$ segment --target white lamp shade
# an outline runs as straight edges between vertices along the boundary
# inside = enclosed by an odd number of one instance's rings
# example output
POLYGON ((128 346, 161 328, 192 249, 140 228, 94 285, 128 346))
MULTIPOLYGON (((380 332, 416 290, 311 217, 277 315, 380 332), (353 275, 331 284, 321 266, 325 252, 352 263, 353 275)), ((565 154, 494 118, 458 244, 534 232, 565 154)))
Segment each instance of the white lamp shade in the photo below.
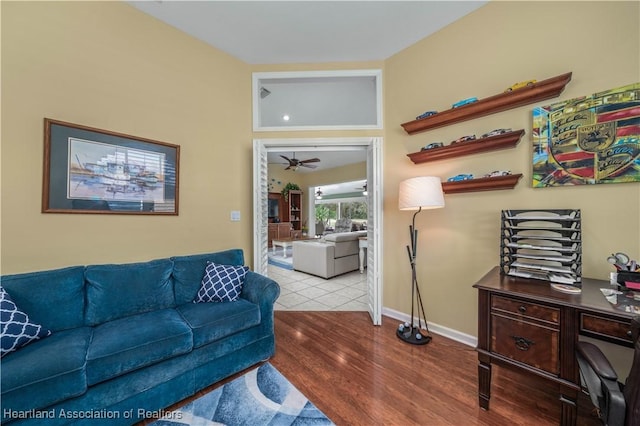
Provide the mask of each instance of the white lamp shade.
POLYGON ((408 179, 401 182, 399 188, 399 210, 418 210, 419 208, 426 209, 442 208, 445 204, 440 177, 425 176, 423 177, 417 177, 408 179))

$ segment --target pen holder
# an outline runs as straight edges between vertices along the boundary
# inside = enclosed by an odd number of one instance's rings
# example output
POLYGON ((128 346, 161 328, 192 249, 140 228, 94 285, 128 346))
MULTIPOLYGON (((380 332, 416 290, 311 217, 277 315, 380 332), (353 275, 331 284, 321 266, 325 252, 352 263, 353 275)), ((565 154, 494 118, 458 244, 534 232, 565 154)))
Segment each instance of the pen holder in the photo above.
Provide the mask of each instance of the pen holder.
POLYGON ((640 272, 618 271, 617 276, 617 281, 620 285, 632 290, 640 290, 640 272))

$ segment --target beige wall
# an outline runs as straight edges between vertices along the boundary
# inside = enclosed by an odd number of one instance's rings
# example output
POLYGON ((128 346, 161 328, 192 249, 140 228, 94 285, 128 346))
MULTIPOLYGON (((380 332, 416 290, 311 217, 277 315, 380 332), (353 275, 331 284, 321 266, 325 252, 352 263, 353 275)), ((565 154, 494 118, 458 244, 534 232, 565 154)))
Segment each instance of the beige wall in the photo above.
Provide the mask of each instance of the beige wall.
POLYGON ((165 256, 213 251, 235 247, 243 248, 250 262, 252 251, 252 224, 251 71, 249 66, 152 18, 121 2, 2 2, 2 273, 12 273, 81 264, 141 261, 165 256), (118 215, 41 214, 43 117, 51 118, 181 145, 179 216, 165 217, 118 215), (241 210, 241 222, 230 222, 230 210, 241 210))
POLYGON ((280 138, 384 136, 384 307, 408 313, 410 272, 406 259, 407 227, 412 215, 397 210, 397 188, 401 179, 421 175, 445 177, 464 172, 479 174, 504 167, 525 175, 514 190, 447 195, 445 209, 421 213, 417 220, 420 231, 419 277, 429 321, 475 336, 477 294, 470 286, 498 261, 499 211, 504 208, 581 208, 584 216, 584 275, 605 278, 610 269, 604 258, 614 250, 640 256, 640 187, 637 183, 567 188, 531 189, 531 137, 527 133, 517 148, 413 166, 406 156, 430 141, 448 141, 469 133, 481 134, 496 127, 531 128, 531 105, 409 137, 399 125, 427 109, 447 109, 452 102, 471 96, 486 97, 500 92, 511 83, 531 78, 544 79, 572 70, 573 80, 558 100, 576 97, 638 81, 640 77, 639 3, 635 2, 493 2, 384 62, 369 63, 269 66, 251 67, 119 2, 2 2, 2 274, 90 263, 129 262, 236 247, 243 248, 250 263, 252 250, 252 138, 280 138), (180 216, 172 217, 41 214, 42 119, 48 117, 181 145, 180 216), (383 69, 385 130, 354 132, 251 132, 251 71, 377 68, 383 69), (241 222, 229 222, 230 210, 241 210, 241 222))
MULTIPOLYGON (((244 249, 248 264, 252 264, 252 138, 274 138, 293 137, 291 132, 251 133, 251 71, 382 68, 380 62, 311 65, 305 64, 262 67, 252 67, 120 2, 1 2, 2 36, 2 242, 1 269, 4 274, 38 270, 81 264, 142 261, 164 256, 212 251, 235 247, 244 249), (119 215, 41 214, 43 127, 45 117, 181 145, 179 217, 164 217, 119 215), (229 221, 230 210, 241 210, 241 222, 229 221)), ((357 137, 372 132, 324 132, 322 136, 357 137)), ((317 137, 319 132, 294 132, 296 137, 317 137)))
POLYGON ((640 4, 635 2, 493 2, 392 57, 385 63, 385 159, 384 306, 404 312, 409 311, 410 271, 403 248, 408 240, 407 227, 411 219, 410 212, 399 212, 397 208, 398 185, 401 180, 418 175, 433 175, 445 178, 460 173, 483 174, 491 170, 506 169, 525 174, 514 190, 447 195, 445 209, 422 212, 416 221, 420 230, 418 274, 428 319, 435 323, 473 335, 477 329, 477 294, 471 285, 499 262, 499 217, 501 209, 558 208, 580 208, 583 216, 583 276, 607 279, 611 269, 605 258, 612 252, 623 251, 637 258, 640 254, 640 183, 536 189, 531 188, 531 105, 411 136, 407 135, 400 126, 423 111, 448 109, 453 102, 472 96, 481 98, 500 93, 513 83, 533 78, 541 80, 572 71, 573 79, 558 99, 538 103, 543 105, 640 81, 640 4), (526 129, 527 133, 516 148, 415 165, 405 156, 432 141, 451 141, 460 136, 473 133, 480 135, 493 128, 526 129))

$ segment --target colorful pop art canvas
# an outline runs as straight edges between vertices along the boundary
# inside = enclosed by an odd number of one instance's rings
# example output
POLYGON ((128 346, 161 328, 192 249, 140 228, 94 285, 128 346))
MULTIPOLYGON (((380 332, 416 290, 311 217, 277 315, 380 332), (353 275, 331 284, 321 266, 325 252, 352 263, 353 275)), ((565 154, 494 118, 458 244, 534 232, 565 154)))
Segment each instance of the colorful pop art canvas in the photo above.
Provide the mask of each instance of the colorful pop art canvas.
POLYGON ((533 113, 533 188, 572 185, 635 182, 640 182, 640 82, 583 97, 534 108, 533 113))

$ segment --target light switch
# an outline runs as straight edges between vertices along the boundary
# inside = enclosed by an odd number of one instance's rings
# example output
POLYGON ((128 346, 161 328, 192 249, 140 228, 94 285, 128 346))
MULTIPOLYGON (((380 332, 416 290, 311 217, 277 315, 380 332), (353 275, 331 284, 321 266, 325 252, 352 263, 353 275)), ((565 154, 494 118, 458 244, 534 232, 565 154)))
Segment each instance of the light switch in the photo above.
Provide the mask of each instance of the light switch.
POLYGON ((231 221, 240 221, 241 217, 241 215, 240 211, 231 211, 230 217, 231 221))

